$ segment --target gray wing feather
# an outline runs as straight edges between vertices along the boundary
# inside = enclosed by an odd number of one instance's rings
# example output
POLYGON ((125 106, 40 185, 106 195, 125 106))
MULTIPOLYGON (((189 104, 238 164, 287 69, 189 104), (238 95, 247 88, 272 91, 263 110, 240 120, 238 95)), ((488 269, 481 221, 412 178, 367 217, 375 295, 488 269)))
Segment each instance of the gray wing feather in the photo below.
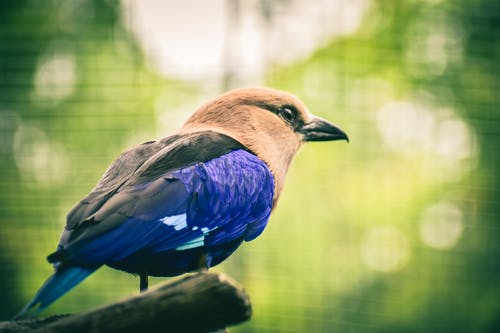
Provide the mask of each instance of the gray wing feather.
POLYGON ((66 230, 71 230, 88 220, 106 203, 128 179, 152 156, 179 138, 178 134, 163 139, 159 141, 153 141, 142 144, 123 153, 117 158, 107 170, 94 189, 71 210, 67 216, 66 230))

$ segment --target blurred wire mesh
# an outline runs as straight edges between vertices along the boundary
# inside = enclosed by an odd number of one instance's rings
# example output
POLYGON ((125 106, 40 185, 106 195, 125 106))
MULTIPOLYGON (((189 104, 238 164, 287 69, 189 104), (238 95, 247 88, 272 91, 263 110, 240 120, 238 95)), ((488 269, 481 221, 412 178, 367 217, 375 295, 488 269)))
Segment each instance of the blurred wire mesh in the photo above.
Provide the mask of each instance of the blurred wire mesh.
MULTIPOLYGON (((451 0, 359 1, 227 0, 197 1, 4 1, 0 2, 0 285, 0 317, 8 320, 33 294, 52 270, 44 259, 55 247, 68 210, 93 187, 108 165, 123 149, 173 132, 201 102, 225 90, 245 85, 265 85, 293 92, 303 99, 312 111, 339 124, 349 133, 351 144, 311 144, 303 148, 290 171, 282 200, 263 235, 240 250, 216 270, 228 273, 243 284, 252 298, 254 314, 252 321, 231 330, 235 332, 496 332, 500 331, 500 245, 499 146, 500 2, 491 0, 478 0, 460 3, 451 0)), ((134 276, 104 268, 51 307, 47 313, 75 312, 108 303, 136 292, 138 283, 134 276)))

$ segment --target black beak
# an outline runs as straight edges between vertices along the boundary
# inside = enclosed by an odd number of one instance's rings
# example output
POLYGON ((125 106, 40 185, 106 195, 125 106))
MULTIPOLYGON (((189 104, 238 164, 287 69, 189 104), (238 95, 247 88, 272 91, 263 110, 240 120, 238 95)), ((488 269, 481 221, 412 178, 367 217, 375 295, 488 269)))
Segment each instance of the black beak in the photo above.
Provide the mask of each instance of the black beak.
POLYGON ((303 125, 300 131, 304 136, 304 141, 323 141, 344 140, 349 141, 347 134, 337 127, 331 123, 325 120, 318 117, 314 117, 311 121, 303 125))

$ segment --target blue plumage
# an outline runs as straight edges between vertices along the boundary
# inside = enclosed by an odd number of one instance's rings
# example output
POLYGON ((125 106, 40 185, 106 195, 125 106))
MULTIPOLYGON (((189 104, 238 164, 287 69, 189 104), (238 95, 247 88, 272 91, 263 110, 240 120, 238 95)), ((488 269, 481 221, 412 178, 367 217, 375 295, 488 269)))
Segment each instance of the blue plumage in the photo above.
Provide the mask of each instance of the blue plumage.
POLYGON ((16 318, 20 317, 37 305, 39 306, 33 315, 35 315, 39 313, 56 300, 82 281, 96 270, 96 268, 72 267, 62 269, 58 270, 51 276, 47 280, 34 297, 20 312, 16 317, 16 318))
POLYGON ((148 194, 136 198, 135 209, 118 227, 82 244, 76 244, 67 249, 71 251, 74 263, 81 265, 90 265, 102 263, 133 273, 143 272, 149 275, 175 275, 182 271, 198 269, 197 262, 200 250, 207 253, 210 260, 220 262, 231 253, 221 252, 226 244, 231 248, 234 241, 251 240, 263 231, 271 212, 273 196, 273 178, 267 166, 254 155, 243 150, 237 150, 204 163, 199 163, 192 166, 169 172, 154 181, 125 188, 121 193, 132 198, 134 194, 145 193, 153 187, 158 188, 153 195, 161 195, 160 183, 167 187, 177 183, 183 184, 183 188, 168 195, 175 195, 175 201, 184 203, 169 210, 161 207, 152 207, 148 202, 148 194), (139 266, 135 263, 152 255, 160 257, 173 251, 180 252, 176 256, 184 257, 185 262, 173 264, 165 259, 139 266), (133 254, 131 267, 127 264, 133 254))
POLYGON ((259 235, 266 226, 273 205, 274 179, 267 165, 250 152, 238 149, 208 161, 169 171, 152 180, 123 186, 93 215, 99 218, 101 213, 105 218, 103 224, 112 219, 111 228, 98 223, 88 226, 80 236, 73 230, 66 230, 61 239, 58 252, 52 255, 58 268, 55 273, 42 287, 35 297, 21 313, 39 304, 39 310, 44 308, 75 286, 103 264, 128 272, 159 276, 171 276, 200 268, 200 257, 206 261, 202 264, 208 268, 223 261, 245 240, 249 241, 259 235))

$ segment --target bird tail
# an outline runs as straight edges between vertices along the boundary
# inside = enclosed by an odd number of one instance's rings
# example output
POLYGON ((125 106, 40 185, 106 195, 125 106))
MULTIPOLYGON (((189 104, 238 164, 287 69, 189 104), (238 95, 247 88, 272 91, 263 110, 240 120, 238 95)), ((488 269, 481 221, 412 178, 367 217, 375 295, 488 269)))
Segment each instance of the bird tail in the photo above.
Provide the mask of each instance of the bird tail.
POLYGON ((35 296, 13 319, 18 319, 27 315, 30 317, 36 316, 53 302, 73 288, 96 270, 98 268, 69 267, 57 269, 52 276, 50 276, 39 290, 35 296))

